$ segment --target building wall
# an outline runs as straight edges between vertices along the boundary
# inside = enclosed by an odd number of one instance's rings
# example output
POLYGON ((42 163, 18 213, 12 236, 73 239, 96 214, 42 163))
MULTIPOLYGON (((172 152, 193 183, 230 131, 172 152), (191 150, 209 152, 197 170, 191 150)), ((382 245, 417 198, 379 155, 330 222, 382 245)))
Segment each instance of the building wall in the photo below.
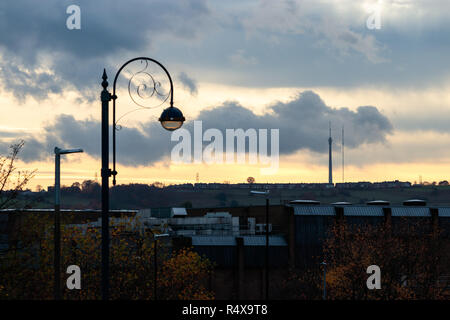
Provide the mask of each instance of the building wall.
MULTIPOLYGON (((266 205, 260 206, 231 207, 209 208, 191 208, 187 209, 188 215, 192 217, 197 216, 204 216, 208 212, 229 212, 234 217, 239 217, 239 222, 240 226, 247 225, 249 217, 255 217, 257 224, 265 223, 266 215, 266 205)), ((289 230, 289 219, 290 215, 289 210, 285 205, 269 205, 269 221, 273 226, 273 232, 288 234, 289 230)))
MULTIPOLYGON (((215 298, 218 300, 265 300, 264 273, 264 268, 245 268, 240 289, 237 277, 238 272, 236 268, 232 269, 226 268, 217 268, 214 272, 210 279, 210 284, 209 289, 215 292, 215 298)), ((283 287, 283 282, 286 281, 287 271, 285 268, 273 268, 269 270, 269 298, 275 300, 282 299, 283 287)))

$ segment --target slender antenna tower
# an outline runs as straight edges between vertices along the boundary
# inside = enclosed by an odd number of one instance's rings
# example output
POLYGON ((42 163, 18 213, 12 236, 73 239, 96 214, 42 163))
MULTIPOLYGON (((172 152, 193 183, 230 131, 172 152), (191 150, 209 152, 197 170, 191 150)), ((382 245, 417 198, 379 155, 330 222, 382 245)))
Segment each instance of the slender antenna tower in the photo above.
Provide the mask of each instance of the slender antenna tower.
POLYGON ((197 171, 196 176, 196 182, 199 183, 199 174, 197 171))
POLYGON ((342 147, 341 145, 342 151, 342 180, 343 184, 345 182, 344 169, 344 124, 342 127, 342 147))

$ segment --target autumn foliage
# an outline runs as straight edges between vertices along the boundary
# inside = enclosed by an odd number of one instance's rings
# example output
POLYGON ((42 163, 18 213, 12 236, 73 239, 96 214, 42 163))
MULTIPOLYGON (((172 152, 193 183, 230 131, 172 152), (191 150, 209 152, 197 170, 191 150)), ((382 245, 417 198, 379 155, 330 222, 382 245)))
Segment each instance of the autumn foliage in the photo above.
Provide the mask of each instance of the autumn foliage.
POLYGON ((337 221, 332 227, 322 246, 322 256, 315 259, 315 263, 311 266, 290 271, 284 285, 286 298, 293 299, 322 299, 324 271, 322 261, 326 261, 326 299, 339 300, 387 300, 448 299, 450 295, 450 285, 449 281, 450 269, 450 243, 438 228, 429 228, 429 222, 421 221, 412 222, 402 218, 395 223, 367 224, 354 225, 337 221), (379 266, 381 271, 381 290, 374 289, 369 290, 366 284, 369 276, 366 269, 373 264, 379 266))
MULTIPOLYGON (((0 257, 0 299, 53 299, 53 224, 49 217, 36 214, 28 214, 22 220, 19 233, 9 250, 0 257)), ((154 299, 154 258, 155 242, 152 235, 141 232, 140 223, 137 218, 123 218, 118 221, 111 219, 110 274, 110 299, 154 299)), ((61 290, 63 299, 83 300, 101 298, 101 230, 97 228, 82 228, 78 225, 71 225, 66 222, 61 229, 61 290), (70 276, 64 272, 69 265, 78 265, 81 270, 81 290, 70 290, 66 288, 66 279, 70 276)), ((212 266, 208 260, 187 248, 176 251, 171 249, 169 240, 157 240, 157 264, 158 272, 157 291, 158 299, 213 299, 215 295, 207 289, 207 279, 212 270, 212 266)))
POLYGON ((447 285, 441 281, 449 272, 449 250, 448 241, 440 236, 439 230, 426 230, 423 222, 412 222, 403 218, 394 225, 390 224, 353 226, 345 223, 337 223, 331 230, 330 237, 324 242, 324 254, 327 265, 327 276, 328 298, 333 299, 350 299, 354 300, 379 299, 385 300, 400 299, 444 299, 448 291, 447 285), (366 283, 369 276, 366 271, 369 265, 376 265, 380 267, 381 273, 381 290, 368 290, 366 283))

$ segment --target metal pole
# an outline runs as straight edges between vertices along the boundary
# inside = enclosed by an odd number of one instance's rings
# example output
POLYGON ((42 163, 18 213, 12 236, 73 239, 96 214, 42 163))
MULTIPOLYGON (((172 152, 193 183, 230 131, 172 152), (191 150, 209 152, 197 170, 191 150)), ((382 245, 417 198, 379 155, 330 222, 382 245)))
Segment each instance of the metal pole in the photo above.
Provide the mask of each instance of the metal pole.
POLYGON ((326 263, 324 262, 322 262, 323 267, 324 265, 324 269, 323 286, 323 300, 326 300, 326 263))
POLYGON ((267 196, 266 201, 266 246, 265 265, 265 272, 266 292, 265 297, 267 301, 269 298, 269 199, 267 196))
POLYGON ((104 70, 102 78, 103 79, 102 84, 103 89, 101 93, 102 109, 102 130, 101 134, 102 140, 102 167, 101 171, 102 181, 102 255, 102 277, 101 281, 102 297, 103 300, 109 300, 109 178, 111 174, 111 170, 109 168, 109 134, 108 130, 109 126, 108 109, 111 96, 107 89, 108 84, 105 68, 104 70))
POLYGON ((60 261, 61 257, 60 246, 60 155, 57 148, 55 148, 55 183, 54 190, 55 196, 54 219, 54 300, 61 300, 60 271, 60 261))
POLYGON ((156 302, 157 298, 157 240, 155 237, 154 243, 155 247, 154 250, 154 299, 156 302))

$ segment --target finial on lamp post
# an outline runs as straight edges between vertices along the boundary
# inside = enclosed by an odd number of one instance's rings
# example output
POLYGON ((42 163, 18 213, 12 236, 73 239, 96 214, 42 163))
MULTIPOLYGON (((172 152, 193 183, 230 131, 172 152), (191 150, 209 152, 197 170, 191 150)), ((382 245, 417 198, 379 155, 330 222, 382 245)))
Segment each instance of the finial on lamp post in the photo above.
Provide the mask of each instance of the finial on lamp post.
POLYGON ((106 70, 104 69, 102 77, 103 80, 101 84, 104 89, 106 89, 108 87, 108 83, 107 78, 106 70))

